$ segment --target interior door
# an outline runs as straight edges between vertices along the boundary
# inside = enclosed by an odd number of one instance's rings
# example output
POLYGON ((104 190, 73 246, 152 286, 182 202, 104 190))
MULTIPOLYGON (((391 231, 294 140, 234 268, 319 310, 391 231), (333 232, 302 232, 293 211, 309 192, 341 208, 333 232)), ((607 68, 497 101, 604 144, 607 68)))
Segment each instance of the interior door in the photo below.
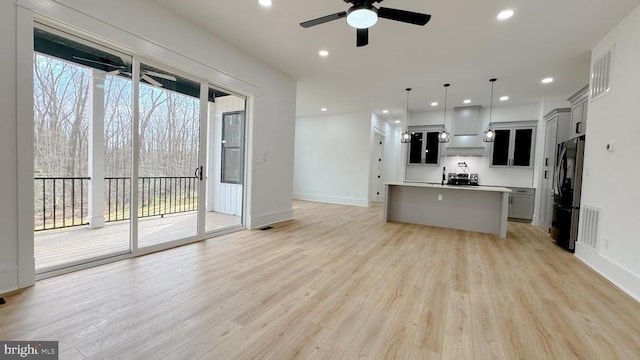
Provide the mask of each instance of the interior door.
POLYGON ((376 133, 375 136, 375 152, 374 159, 375 163, 374 170, 375 168, 374 174, 375 192, 373 198, 378 202, 384 202, 384 181, 383 177, 384 163, 384 136, 376 133))

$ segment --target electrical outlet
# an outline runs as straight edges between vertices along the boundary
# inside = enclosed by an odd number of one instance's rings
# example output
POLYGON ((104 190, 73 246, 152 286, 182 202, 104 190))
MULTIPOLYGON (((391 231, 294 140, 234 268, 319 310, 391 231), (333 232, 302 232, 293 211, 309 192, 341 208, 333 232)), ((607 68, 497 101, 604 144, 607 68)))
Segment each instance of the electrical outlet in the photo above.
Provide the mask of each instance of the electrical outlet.
POLYGON ((438 200, 441 201, 443 199, 442 194, 438 194, 438 200))

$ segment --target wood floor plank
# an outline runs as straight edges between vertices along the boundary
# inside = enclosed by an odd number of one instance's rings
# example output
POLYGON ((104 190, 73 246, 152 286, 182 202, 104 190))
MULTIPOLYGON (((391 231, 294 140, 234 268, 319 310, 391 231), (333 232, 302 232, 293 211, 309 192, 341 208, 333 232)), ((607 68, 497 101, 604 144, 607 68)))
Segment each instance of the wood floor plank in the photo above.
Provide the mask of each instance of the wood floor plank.
POLYGON ((408 224, 382 222, 382 206, 360 207, 295 201, 294 219, 276 225, 269 231, 242 231, 176 248, 38 281, 36 286, 4 295, 7 304, 0 305, 0 340, 59 340, 61 358, 88 359, 346 359, 367 358, 390 359, 636 359, 640 351, 640 304, 563 249, 555 245, 544 230, 522 223, 509 223, 506 240, 487 234, 408 224))

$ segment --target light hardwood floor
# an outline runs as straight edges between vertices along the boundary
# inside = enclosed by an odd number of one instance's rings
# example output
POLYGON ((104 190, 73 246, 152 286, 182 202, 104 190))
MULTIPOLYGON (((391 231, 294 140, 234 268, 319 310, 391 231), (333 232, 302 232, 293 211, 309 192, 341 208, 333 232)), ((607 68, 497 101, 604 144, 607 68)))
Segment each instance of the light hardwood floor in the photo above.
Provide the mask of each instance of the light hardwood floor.
POLYGON ((640 304, 577 260, 573 255, 555 246, 544 231, 526 224, 510 222, 507 240, 484 234, 414 225, 382 222, 382 207, 363 208, 295 201, 295 220, 280 224, 267 231, 244 231, 169 250, 40 281, 34 287, 4 296, 8 303, 0 306, 0 340, 59 340, 62 359, 361 359, 638 359, 640 355, 640 304))

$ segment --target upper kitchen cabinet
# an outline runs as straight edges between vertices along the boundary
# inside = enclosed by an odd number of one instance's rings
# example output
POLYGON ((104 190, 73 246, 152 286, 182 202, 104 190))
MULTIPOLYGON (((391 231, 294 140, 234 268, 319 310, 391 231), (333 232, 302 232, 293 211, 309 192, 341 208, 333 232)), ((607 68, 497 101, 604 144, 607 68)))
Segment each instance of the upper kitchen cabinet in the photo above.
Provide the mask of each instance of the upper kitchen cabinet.
POLYGON ((589 94, 589 85, 587 85, 581 89, 569 98, 567 99, 571 105, 571 117, 570 138, 578 137, 585 134, 586 129, 587 113, 589 94))
POLYGON ((501 123, 492 125, 495 132, 495 140, 492 144, 491 149, 491 166, 501 167, 529 168, 533 167, 533 159, 536 125, 536 121, 501 123))

